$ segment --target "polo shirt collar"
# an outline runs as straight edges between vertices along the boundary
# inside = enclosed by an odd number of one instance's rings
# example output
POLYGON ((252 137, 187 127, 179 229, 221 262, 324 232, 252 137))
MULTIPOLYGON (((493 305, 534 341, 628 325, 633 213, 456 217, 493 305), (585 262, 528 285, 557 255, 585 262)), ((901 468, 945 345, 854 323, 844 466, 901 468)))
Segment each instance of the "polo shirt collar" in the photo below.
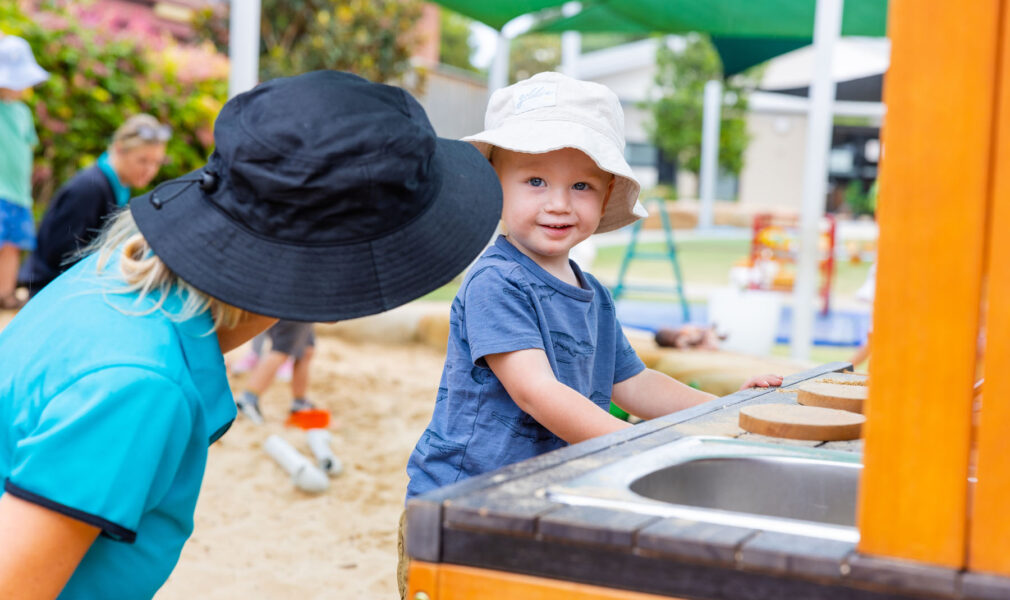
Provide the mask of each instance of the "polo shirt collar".
MULTIPOLYGON (((229 429, 237 414, 226 375, 226 369, 217 334, 213 331, 214 323, 208 310, 197 316, 181 322, 174 323, 181 343, 184 357, 193 382, 202 398, 210 444, 217 440, 229 429)), ((170 314, 176 313, 182 308, 182 299, 179 294, 172 293, 165 301, 164 308, 170 314)))
POLYGON ((121 207, 126 205, 129 201, 131 194, 130 188, 126 187, 119 178, 112 165, 107 151, 97 159, 97 165, 109 182, 113 190, 117 205, 121 207))

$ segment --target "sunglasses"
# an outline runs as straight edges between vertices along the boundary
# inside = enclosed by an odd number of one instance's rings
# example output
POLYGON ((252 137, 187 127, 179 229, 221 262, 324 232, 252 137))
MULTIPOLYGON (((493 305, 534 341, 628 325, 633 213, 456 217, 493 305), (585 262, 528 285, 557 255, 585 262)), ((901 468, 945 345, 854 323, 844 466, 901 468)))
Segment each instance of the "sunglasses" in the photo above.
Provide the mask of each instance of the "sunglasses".
POLYGON ((132 137, 136 137, 144 141, 151 142, 167 142, 171 137, 172 130, 169 126, 165 125, 155 127, 146 125, 139 125, 135 131, 124 136, 120 139, 128 139, 132 137))

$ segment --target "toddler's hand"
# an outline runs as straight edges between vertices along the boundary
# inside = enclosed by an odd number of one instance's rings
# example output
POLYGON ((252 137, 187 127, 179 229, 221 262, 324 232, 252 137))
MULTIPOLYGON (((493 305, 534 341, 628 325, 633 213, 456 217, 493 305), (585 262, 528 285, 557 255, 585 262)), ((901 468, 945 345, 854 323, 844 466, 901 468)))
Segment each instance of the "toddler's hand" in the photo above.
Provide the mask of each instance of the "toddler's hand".
POLYGON ((780 386, 784 380, 781 376, 773 374, 767 374, 765 375, 755 376, 746 381, 740 388, 740 390, 757 387, 761 387, 780 386))

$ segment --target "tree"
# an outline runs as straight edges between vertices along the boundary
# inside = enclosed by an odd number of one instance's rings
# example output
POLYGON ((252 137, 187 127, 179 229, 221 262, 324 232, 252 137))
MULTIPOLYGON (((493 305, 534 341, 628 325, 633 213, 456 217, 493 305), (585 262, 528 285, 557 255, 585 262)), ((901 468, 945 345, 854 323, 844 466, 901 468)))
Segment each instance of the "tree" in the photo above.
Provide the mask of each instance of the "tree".
POLYGON ((479 72, 479 69, 472 64, 471 59, 474 49, 470 41, 470 27, 472 20, 451 10, 440 8, 440 62, 447 65, 472 72, 479 72))
POLYGON ((172 126, 173 134, 167 149, 168 163, 162 167, 155 182, 185 174, 204 163, 213 146, 212 125, 227 95, 227 61, 209 48, 183 48, 167 40, 157 51, 127 37, 83 27, 77 15, 76 6, 50 3, 29 15, 22 11, 17 2, 0 2, 0 31, 27 39, 40 65, 50 73, 49 79, 29 92, 24 99, 33 112, 40 143, 35 152, 33 190, 37 212, 45 208, 52 193, 79 170, 92 164, 108 145, 114 131, 126 118, 143 111, 172 126))
MULTIPOLYGON (((352 72, 372 81, 383 82, 397 82, 413 71, 410 59, 415 42, 413 29, 420 16, 422 5, 420 0, 262 0, 260 42, 260 79, 264 80, 321 69, 332 69, 352 72)), ((205 8, 194 21, 199 35, 212 40, 219 48, 227 48, 227 15, 205 8)))
POLYGON ((524 34, 511 41, 509 63, 510 83, 526 79, 540 72, 547 71, 556 71, 561 63, 561 45, 560 36, 556 34, 524 34))
MULTIPOLYGON (((680 167, 696 174, 700 171, 704 87, 707 81, 723 77, 720 59, 707 36, 692 34, 684 37, 685 45, 677 51, 662 43, 657 53, 657 71, 651 108, 652 118, 646 125, 652 142, 667 155, 676 158, 680 167)), ((719 145, 719 164, 721 168, 736 175, 742 170, 744 149, 749 141, 745 119, 748 103, 748 90, 755 87, 754 74, 732 77, 724 83, 723 101, 719 145)))

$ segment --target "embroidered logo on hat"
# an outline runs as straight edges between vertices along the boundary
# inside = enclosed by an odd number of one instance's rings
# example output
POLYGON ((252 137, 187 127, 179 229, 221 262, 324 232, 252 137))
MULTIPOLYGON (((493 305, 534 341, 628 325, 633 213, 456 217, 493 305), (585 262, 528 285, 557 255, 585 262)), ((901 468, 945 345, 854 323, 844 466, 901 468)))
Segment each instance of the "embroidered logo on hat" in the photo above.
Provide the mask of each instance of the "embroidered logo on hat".
POLYGON ((557 106, 557 83, 545 83, 531 86, 529 90, 521 92, 515 96, 515 103, 514 114, 520 114, 538 108, 557 106))

